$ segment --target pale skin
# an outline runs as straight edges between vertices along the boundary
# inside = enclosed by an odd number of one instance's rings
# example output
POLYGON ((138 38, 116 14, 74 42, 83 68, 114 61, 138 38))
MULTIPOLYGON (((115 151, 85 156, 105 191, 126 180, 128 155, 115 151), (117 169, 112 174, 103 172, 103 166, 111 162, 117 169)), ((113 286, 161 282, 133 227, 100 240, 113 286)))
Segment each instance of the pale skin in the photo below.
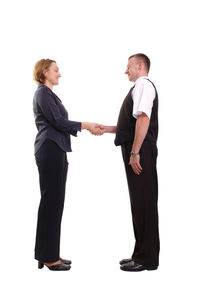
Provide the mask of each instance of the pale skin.
MULTIPOLYGON (((150 121, 148 116, 144 113, 143 113, 137 117, 134 140, 132 147, 132 152, 137 153, 139 153, 140 150, 148 130, 150 121)), ((138 58, 133 57, 128 60, 127 68, 125 72, 128 76, 128 77, 131 82, 135 82, 139 77, 144 76, 148 76, 148 73, 144 64, 142 60, 138 60, 138 58)), ((140 175, 142 171, 142 167, 140 163, 140 156, 139 154, 135 156, 130 156, 130 159, 129 164, 132 168, 134 173, 138 175, 140 175)), ((104 126, 104 133, 116 133, 116 126, 104 126)))
MULTIPOLYGON (((58 85, 59 83, 59 79, 61 76, 59 69, 56 63, 54 62, 52 62, 49 68, 43 72, 44 76, 45 76, 45 80, 44 84, 52 90, 53 90, 54 85, 58 85)), ((93 135, 102 135, 103 133, 104 126, 96 123, 86 122, 82 122, 81 125, 81 129, 85 129, 90 131, 93 135)), ((61 260, 57 260, 59 261, 51 262, 53 263, 45 262, 45 265, 50 266, 61 264, 61 260)))

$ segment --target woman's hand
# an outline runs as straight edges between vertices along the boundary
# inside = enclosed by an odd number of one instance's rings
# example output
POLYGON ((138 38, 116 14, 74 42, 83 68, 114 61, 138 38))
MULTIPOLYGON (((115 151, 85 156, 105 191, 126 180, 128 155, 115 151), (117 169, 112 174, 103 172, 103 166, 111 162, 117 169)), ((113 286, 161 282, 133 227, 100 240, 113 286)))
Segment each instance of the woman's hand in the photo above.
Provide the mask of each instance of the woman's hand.
POLYGON ((97 123, 85 122, 83 122, 82 125, 82 129, 86 129, 90 131, 91 134, 96 135, 102 135, 105 131, 105 126, 97 123))

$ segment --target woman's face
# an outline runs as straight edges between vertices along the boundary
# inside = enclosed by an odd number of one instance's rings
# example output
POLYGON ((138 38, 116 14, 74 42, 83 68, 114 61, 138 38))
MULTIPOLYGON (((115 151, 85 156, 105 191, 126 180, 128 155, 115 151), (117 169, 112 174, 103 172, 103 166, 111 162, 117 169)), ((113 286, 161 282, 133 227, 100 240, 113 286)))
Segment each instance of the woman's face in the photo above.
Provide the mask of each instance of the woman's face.
POLYGON ((45 78, 46 78, 45 82, 49 82, 52 85, 58 85, 59 83, 59 79, 61 76, 60 71, 59 73, 59 69, 56 63, 54 62, 52 62, 48 70, 46 71, 44 71, 45 78))

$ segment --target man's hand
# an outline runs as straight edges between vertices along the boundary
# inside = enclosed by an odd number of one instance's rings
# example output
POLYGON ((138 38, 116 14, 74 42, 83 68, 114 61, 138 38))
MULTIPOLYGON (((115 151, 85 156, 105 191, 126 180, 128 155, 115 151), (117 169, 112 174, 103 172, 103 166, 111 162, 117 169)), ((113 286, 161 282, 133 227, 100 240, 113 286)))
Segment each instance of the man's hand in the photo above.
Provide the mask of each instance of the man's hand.
POLYGON ((81 129, 85 129, 89 130, 91 134, 98 135, 102 135, 105 131, 105 127, 103 125, 96 123, 86 122, 82 122, 81 125, 81 129))
POLYGON ((99 136, 104 134, 102 133, 105 133, 105 129, 103 125, 96 123, 89 123, 89 127, 88 130, 89 130, 91 134, 99 136))
POLYGON ((81 127, 82 129, 86 129, 90 131, 91 134, 96 135, 103 135, 105 133, 116 133, 116 126, 106 126, 101 124, 95 123, 86 122, 82 122, 82 126, 81 127))
POLYGON ((139 155, 133 156, 130 157, 129 166, 130 164, 135 174, 140 175, 143 169, 142 168, 140 164, 140 155, 138 154, 139 155))

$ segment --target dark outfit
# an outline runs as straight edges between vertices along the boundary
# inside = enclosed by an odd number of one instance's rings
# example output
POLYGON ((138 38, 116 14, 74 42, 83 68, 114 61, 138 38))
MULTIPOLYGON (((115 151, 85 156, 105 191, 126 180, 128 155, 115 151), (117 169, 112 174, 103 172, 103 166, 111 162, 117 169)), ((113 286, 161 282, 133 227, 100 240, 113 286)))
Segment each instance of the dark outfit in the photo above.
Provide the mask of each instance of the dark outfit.
POLYGON ((121 108, 117 125, 115 142, 116 146, 121 145, 122 152, 126 173, 130 197, 131 204, 132 218, 135 237, 135 246, 132 258, 135 262, 147 267, 157 267, 159 263, 159 242, 158 219, 157 198, 158 200, 158 186, 156 165, 157 155, 157 151, 158 121, 158 97, 156 89, 155 98, 153 102, 152 113, 151 113, 149 129, 140 150, 140 163, 143 169, 142 173, 140 175, 136 175, 133 171, 131 165, 128 164, 130 159, 130 154, 134 140, 136 120, 132 115, 133 109, 133 101, 131 94, 133 87, 129 92, 124 101, 121 108))
POLYGON ((39 84, 34 96, 33 103, 33 107, 36 125, 38 132, 35 142, 35 156, 39 174, 41 195, 41 199, 38 212, 38 217, 36 238, 35 251, 35 258, 42 262, 53 262, 59 260, 60 256, 60 231, 62 215, 64 204, 65 192, 65 188, 68 166, 66 153, 71 151, 70 133, 76 137, 77 131, 81 131, 81 123, 68 120, 68 113, 57 96, 46 86, 42 84, 39 84))

